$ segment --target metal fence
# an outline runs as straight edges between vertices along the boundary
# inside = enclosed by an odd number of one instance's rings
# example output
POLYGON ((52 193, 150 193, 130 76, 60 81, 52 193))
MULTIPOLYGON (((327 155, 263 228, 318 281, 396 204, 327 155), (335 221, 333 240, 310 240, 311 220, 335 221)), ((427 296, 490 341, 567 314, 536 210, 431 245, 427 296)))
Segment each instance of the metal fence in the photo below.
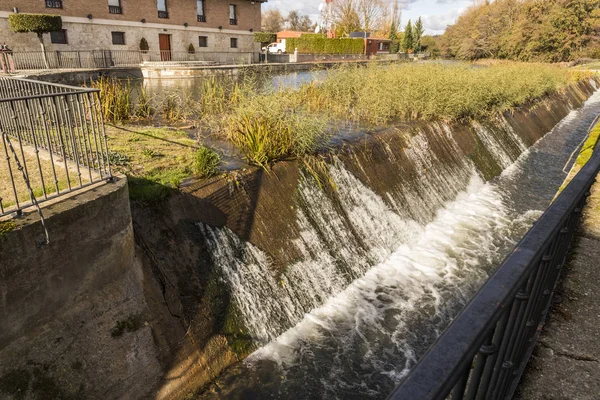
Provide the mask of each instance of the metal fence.
MULTIPOLYGON (((197 51, 192 53, 188 52, 162 51, 110 50, 91 50, 87 51, 49 51, 45 53, 49 69, 79 69, 125 67, 138 67, 144 64, 162 64, 189 63, 208 64, 248 64, 253 62, 254 52, 215 52, 197 51)), ((11 66, 15 71, 24 70, 46 70, 46 65, 43 52, 39 51, 23 52, 13 52, 0 53, 3 58, 3 64, 11 66)))
POLYGON ((108 150, 102 115, 100 111, 99 90, 52 84, 31 80, 0 77, 0 153, 3 159, 0 163, 0 216, 12 213, 21 213, 23 208, 70 192, 111 177, 108 150))
POLYGON ((596 151, 591 159, 547 210, 467 306, 417 364, 409 375, 388 398, 393 400, 458 399, 476 399, 481 400, 508 399, 512 397, 532 351, 549 308, 553 292, 591 187, 600 169, 600 151, 596 151))

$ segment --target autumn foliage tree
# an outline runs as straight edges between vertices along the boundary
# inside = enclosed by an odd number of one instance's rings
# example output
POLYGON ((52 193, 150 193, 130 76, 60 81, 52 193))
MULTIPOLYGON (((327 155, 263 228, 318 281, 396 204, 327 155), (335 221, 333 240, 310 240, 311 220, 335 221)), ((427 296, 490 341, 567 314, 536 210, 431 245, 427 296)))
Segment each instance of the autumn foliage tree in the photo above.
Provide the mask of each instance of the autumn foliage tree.
POLYGON ((440 42, 444 56, 470 60, 482 58, 501 58, 525 61, 539 61, 552 62, 567 61, 582 57, 600 58, 600 0, 497 0, 493 2, 488 1, 472 7, 460 17, 455 25, 448 27, 440 42))

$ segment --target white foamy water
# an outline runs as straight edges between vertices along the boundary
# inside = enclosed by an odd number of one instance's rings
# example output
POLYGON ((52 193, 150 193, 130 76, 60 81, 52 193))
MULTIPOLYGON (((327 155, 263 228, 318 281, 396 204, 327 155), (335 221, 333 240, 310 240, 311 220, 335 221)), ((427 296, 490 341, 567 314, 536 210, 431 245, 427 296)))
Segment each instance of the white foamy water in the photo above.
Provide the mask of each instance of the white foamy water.
MULTIPOLYGON (((449 127, 439 123, 434 132, 418 132, 410 138, 402 156, 409 157, 411 170, 399 168, 399 173, 407 171, 411 177, 380 197, 350 172, 340 160, 334 160, 328 172, 337 189, 334 200, 314 183, 311 177, 305 177, 298 190, 297 228, 300 234, 291 244, 302 259, 288 266, 280 276, 274 276, 267 256, 253 245, 241 242, 230 230, 201 226, 211 249, 218 249, 213 256, 252 336, 263 345, 241 365, 230 388, 260 394, 257 398, 323 398, 356 399, 384 397, 401 378, 471 297, 518 239, 539 216, 545 204, 538 199, 541 194, 551 200, 553 189, 539 176, 547 176, 557 188, 562 178, 562 166, 582 136, 581 129, 592 116, 576 110, 530 151, 503 118, 495 131, 478 125, 477 138, 503 172, 494 182, 485 183, 453 138, 449 127), (450 158, 439 159, 446 150, 450 158)), ((599 104, 600 96, 596 95, 585 106, 591 108, 599 104)), ((399 164, 400 155, 388 154, 390 164, 399 164)), ((366 166, 354 165, 360 170, 367 170, 366 166)))

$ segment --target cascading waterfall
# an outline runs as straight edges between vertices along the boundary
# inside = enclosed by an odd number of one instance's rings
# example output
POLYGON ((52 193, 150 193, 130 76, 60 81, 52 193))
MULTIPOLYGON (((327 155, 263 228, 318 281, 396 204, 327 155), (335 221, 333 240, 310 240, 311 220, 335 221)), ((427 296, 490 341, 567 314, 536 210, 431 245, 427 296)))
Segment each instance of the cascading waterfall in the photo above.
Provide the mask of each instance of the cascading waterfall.
MULTIPOLYGON (((433 136, 420 132, 410 138, 410 146, 404 151, 417 173, 408 188, 404 186, 389 195, 387 203, 348 171, 340 160, 335 157, 329 168, 329 176, 336 188, 336 195, 345 215, 341 215, 333 202, 309 176, 304 176, 298 192, 299 203, 303 205, 297 212, 297 221, 300 237, 291 244, 304 256, 302 260, 288 266, 280 277, 274 276, 267 256, 253 245, 241 241, 229 230, 198 224, 209 244, 213 258, 222 270, 251 335, 260 343, 266 343, 300 321, 306 313, 320 306, 329 298, 343 291, 350 283, 364 275, 371 267, 384 261, 399 247, 414 242, 424 229, 422 221, 463 190, 477 174, 476 169, 461 152, 448 125, 436 124, 433 136), (436 156, 429 145, 433 141, 455 157, 452 163, 445 163, 436 156)), ((503 160, 510 160, 511 156, 495 135, 477 125, 478 136, 496 150, 503 160)), ((505 129, 513 142, 522 143, 512 129, 505 129)))
MULTIPOLYGON (((526 144, 501 117, 494 128, 472 123, 477 138, 504 172, 494 183, 484 182, 483 175, 455 141, 449 126, 439 123, 430 131, 417 132, 409 140, 403 155, 410 161, 410 177, 381 197, 350 172, 340 159, 334 158, 328 167, 329 177, 336 189, 334 198, 319 187, 311 176, 304 176, 297 192, 296 224, 299 235, 291 244, 302 258, 286 267, 280 275, 276 275, 266 254, 251 244, 243 242, 227 229, 198 224, 238 308, 246 327, 255 340, 264 346, 251 355, 236 376, 236 385, 266 395, 284 398, 347 398, 384 397, 473 294, 514 243, 539 216, 539 211, 514 207, 514 202, 506 192, 518 193, 518 184, 527 185, 527 177, 522 172, 526 163, 540 151, 528 152, 526 144), (268 375, 270 380, 257 382, 261 375, 268 375), (266 374, 275 368, 280 372, 266 374)), ((571 114, 554 135, 561 138, 561 159, 566 159, 583 134, 565 140, 575 122, 571 114)), ((550 159, 548 165, 531 164, 539 168, 556 171, 557 180, 561 178, 560 166, 550 159)), ((592 117, 584 111, 579 116, 584 130, 592 117)), ((596 94, 588 103, 587 109, 600 105, 600 97, 596 94)), ((399 156, 390 151, 389 163, 400 166, 399 156)), ((552 189, 543 195, 550 200, 552 189)))

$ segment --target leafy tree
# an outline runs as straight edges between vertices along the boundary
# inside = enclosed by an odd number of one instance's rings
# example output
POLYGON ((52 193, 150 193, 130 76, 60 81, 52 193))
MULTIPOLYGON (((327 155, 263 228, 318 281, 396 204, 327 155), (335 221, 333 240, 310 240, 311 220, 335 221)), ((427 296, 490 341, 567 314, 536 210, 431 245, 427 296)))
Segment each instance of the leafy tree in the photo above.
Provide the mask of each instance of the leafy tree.
POLYGON ((432 36, 423 36, 421 39, 421 51, 428 53, 434 59, 440 57, 441 51, 438 42, 440 37, 432 36))
POLYGON ((45 66, 48 70, 49 67, 43 35, 45 33, 61 31, 62 27, 62 21, 61 17, 57 15, 35 14, 9 14, 9 24, 12 31, 16 33, 36 33, 40 43, 45 66))
POLYGON ((263 31, 268 32, 279 32, 284 29, 285 19, 281 13, 278 9, 270 9, 263 12, 262 17, 262 25, 261 27, 263 31))
POLYGON ((255 32, 254 35, 254 42, 261 43, 261 48, 266 46, 277 41, 277 35, 276 33, 264 32, 255 32))
POLYGON ((423 25, 421 17, 420 16, 414 26, 414 29, 412 30, 413 38, 413 45, 415 49, 416 53, 421 51, 421 39, 423 35, 424 31, 423 25))
POLYGON ((301 15, 300 12, 293 10, 288 14, 287 23, 287 28, 293 31, 309 32, 314 30, 314 25, 312 21, 308 15, 301 15))
POLYGON ((356 10, 356 0, 341 0, 334 2, 333 13, 333 18, 336 29, 336 34, 338 37, 343 35, 362 30, 359 16, 356 10))
POLYGON ((459 18, 456 24, 448 28, 441 41, 442 52, 447 56, 463 59, 476 59, 485 57, 504 58, 526 61, 544 61, 549 62, 568 61, 580 57, 592 57, 600 55, 600 0, 497 0, 493 2, 485 2, 470 8, 459 18))
POLYGON ((408 52, 412 51, 414 48, 414 36, 413 31, 412 24, 411 20, 409 20, 405 28, 402 46, 405 51, 408 52))

